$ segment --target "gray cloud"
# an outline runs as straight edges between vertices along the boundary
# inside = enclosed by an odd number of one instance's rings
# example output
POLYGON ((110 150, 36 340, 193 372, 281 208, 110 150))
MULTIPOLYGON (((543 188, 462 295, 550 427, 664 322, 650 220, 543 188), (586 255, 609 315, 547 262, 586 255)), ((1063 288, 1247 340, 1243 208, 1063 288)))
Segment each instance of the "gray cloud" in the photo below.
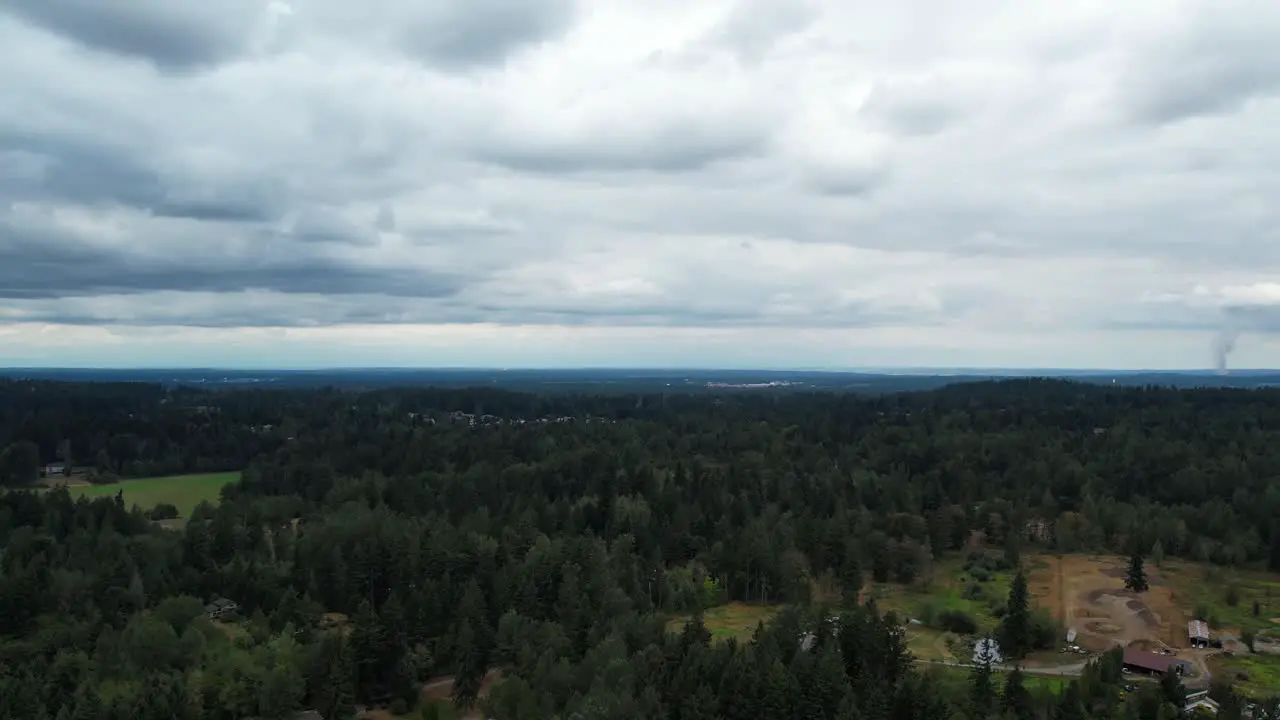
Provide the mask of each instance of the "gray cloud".
POLYGON ((1276 39, 1280 34, 1280 11, 1274 3, 1251 0, 1233 0, 1224 5, 1202 8, 1188 17, 1177 17, 1177 24, 1139 51, 1135 65, 1125 77, 1122 88, 1132 113, 1139 121, 1161 124, 1201 116, 1231 112, 1254 99, 1276 94, 1280 89, 1280 55, 1275 52, 1276 39))
MULTIPOLYGON (((704 5, 679 2, 529 3, 300 0, 240 0, 215 4, 0 0, 0 84, 14 101, 0 107, 0 334, 14 332, 14 318, 88 325, 189 325, 203 328, 418 323, 733 329, 769 345, 782 332, 845 328, 887 348, 928 334, 932 346, 1020 351, 1076 332, 1135 339, 1158 330, 1196 335, 1201 359, 1211 334, 1231 320, 1247 333, 1280 331, 1268 301, 1200 300, 1186 288, 1254 287, 1280 265, 1275 89, 1280 25, 1269 1, 1231 0, 1231 13, 1194 0, 1174 10, 1155 0, 1095 12, 1092 6, 1043 8, 980 0, 959 9, 939 0, 907 3, 759 0, 704 5)), ((1076 338, 1066 351, 1106 345, 1076 338)))
POLYGON ((401 41, 406 50, 427 62, 454 68, 466 68, 499 62, 518 49, 555 38, 566 32, 574 20, 576 8, 574 0, 531 0, 513 3, 508 0, 474 0, 465 3, 449 2, 424 3, 419 15, 404 27, 401 41))
MULTIPOLYGON (((411 297, 444 297, 458 293, 468 282, 458 274, 427 269, 363 266, 347 261, 272 248, 272 238, 263 232, 249 243, 235 246, 212 237, 203 240, 222 246, 222 252, 195 252, 181 242, 161 243, 156 251, 145 252, 136 247, 95 245, 53 225, 0 217, 0 297, 31 299, 143 293, 157 291, 212 292, 236 292, 248 290, 269 290, 286 293, 371 294, 411 297)), ((173 232, 192 231, 189 224, 172 226, 173 232)))
POLYGON ((554 174, 631 171, 680 172, 702 169, 719 162, 756 156, 764 150, 768 137, 748 122, 739 127, 717 127, 703 128, 678 124, 659 129, 650 135, 639 138, 601 138, 565 143, 534 138, 513 141, 481 149, 477 154, 480 159, 518 171, 554 174))
POLYGON ((92 48, 128 57, 144 59, 166 69, 187 70, 219 64, 244 51, 255 16, 255 9, 264 6, 253 0, 221 0, 217 3, 174 3, 163 0, 114 0, 107 2, 92 0, 10 0, 0 6, 0 10, 92 48))
POLYGON ((148 211, 161 217, 219 221, 264 221, 278 218, 284 209, 283 189, 261 176, 223 179, 184 172, 164 172, 146 164, 136 151, 106 142, 18 130, 7 130, 0 124, 0 157, 22 155, 29 170, 20 176, 0 177, 0 191, 14 199, 63 201, 81 205, 116 204, 148 211))

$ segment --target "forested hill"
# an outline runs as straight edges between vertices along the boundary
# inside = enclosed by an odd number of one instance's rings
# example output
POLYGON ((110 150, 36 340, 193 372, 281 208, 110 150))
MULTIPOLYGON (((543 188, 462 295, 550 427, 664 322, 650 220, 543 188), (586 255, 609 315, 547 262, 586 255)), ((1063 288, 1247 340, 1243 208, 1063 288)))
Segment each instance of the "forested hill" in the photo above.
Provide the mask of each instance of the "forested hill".
POLYGON ((148 385, 0 381, 0 479, 12 487, 34 483, 42 465, 60 460, 96 478, 243 468, 243 482, 226 488, 222 504, 197 508, 179 532, 159 528, 119 500, 74 501, 65 490, 3 493, 0 504, 0 718, 287 718, 303 707, 346 718, 357 703, 411 708, 425 679, 451 673, 460 705, 475 703, 487 670, 501 671, 484 708, 494 718, 938 718, 1111 716, 1139 712, 1138 700, 1123 706, 1106 682, 1074 684, 1064 695, 1011 700, 952 691, 910 665, 895 620, 853 603, 865 579, 908 583, 971 543, 1121 552, 1150 549, 1225 564, 1280 565, 1280 391, 1128 388, 1030 379, 958 385, 934 391, 873 397, 816 393, 525 394, 494 389, 210 390, 148 385), (749 644, 711 644, 696 621, 677 637, 664 631, 669 616, 733 600, 797 606, 749 644), (208 620, 205 605, 217 597, 235 601, 231 619, 208 620), (824 610, 805 610, 813 600, 845 606, 833 628, 824 610), (808 652, 795 641, 808 631, 820 641, 808 652))

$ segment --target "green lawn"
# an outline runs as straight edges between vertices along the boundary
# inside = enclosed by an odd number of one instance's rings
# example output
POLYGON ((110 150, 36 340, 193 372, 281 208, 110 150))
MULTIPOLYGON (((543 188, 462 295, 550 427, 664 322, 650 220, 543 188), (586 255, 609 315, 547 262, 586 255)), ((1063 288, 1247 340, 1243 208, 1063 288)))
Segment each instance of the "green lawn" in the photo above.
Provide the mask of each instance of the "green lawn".
MULTIPOLYGON (((768 623, 781 609, 782 605, 758 605, 735 602, 707 609, 703 615, 705 626, 711 634, 713 641, 722 641, 732 637, 742 641, 749 641, 760 622, 768 623)), ((670 620, 667 627, 670 632, 679 632, 690 618, 689 616, 680 616, 670 620)))
POLYGON ((932 580, 929 584, 905 586, 891 583, 874 584, 868 589, 881 611, 894 610, 904 622, 910 618, 929 614, 925 608, 932 608, 934 614, 946 610, 959 610, 971 616, 978 624, 980 634, 992 631, 999 622, 992 612, 994 606, 1003 604, 1008 594, 1012 576, 1010 572, 992 572, 981 581, 963 569, 963 559, 951 557, 938 561, 933 568, 932 580), (970 586, 980 587, 980 594, 971 597, 965 593, 970 586))
POLYGON ((75 486, 68 488, 73 497, 85 496, 91 498, 113 496, 122 489, 126 505, 137 505, 147 510, 162 502, 174 504, 183 518, 188 517, 193 509, 202 501, 218 502, 222 487, 240 480, 241 472, 216 473, 132 479, 105 485, 75 486))
MULTIPOLYGON (((924 667, 923 672, 933 677, 954 693, 964 693, 971 682, 973 670, 968 668, 929 665, 924 667)), ((1034 674, 1029 672, 1023 672, 1024 686, 1029 690, 1040 688, 1056 693, 1062 692, 1075 678, 1034 674)), ((1002 690, 1006 681, 1007 672, 1002 670, 993 670, 992 676, 998 690, 1002 690)))
POLYGON ((1210 662, 1210 669, 1215 679, 1230 682, 1236 690, 1255 698, 1273 697, 1280 686, 1280 656, 1257 654, 1256 655, 1231 657, 1221 656, 1213 658, 1210 662))
POLYGON ((1198 610, 1207 610, 1209 624, 1214 631, 1251 629, 1259 633, 1275 637, 1280 635, 1280 575, 1252 570, 1231 569, 1171 560, 1162 568, 1161 573, 1172 589, 1175 601, 1190 614, 1196 615, 1198 610), (1228 603, 1228 589, 1233 585, 1238 589, 1235 606, 1228 603), (1259 615, 1252 614, 1254 600, 1259 604, 1259 615))

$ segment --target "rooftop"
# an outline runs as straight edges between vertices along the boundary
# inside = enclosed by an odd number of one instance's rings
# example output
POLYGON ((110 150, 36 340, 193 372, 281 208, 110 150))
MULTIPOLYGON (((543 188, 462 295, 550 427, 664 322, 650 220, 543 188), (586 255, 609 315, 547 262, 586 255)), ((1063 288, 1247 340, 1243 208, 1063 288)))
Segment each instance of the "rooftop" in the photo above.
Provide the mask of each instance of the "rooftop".
POLYGON ((1150 671, 1164 673, 1169 671, 1171 666, 1178 661, 1172 657, 1144 651, 1133 648, 1125 648, 1123 659, 1124 665, 1136 667, 1150 671))

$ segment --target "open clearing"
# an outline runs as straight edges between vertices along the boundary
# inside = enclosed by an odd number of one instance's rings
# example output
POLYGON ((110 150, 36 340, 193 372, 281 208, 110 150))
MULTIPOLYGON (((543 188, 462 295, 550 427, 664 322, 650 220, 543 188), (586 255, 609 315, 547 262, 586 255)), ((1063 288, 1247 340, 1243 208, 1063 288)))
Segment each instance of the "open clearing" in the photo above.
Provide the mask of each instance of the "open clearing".
POLYGON ((1050 611, 1063 627, 1077 630, 1077 644, 1093 652, 1104 652, 1112 647, 1136 644, 1151 650, 1187 648, 1186 626, 1187 614, 1178 604, 1162 569, 1150 565, 1146 570, 1150 589, 1141 595, 1125 589, 1123 580, 1127 562, 1124 558, 1096 556, 1041 556, 1029 575, 1029 587, 1038 604, 1050 611))
POLYGON ((159 503, 169 503, 175 505, 182 517, 186 518, 201 501, 218 502, 222 487, 240 480, 241 472, 224 472, 122 480, 116 483, 101 485, 75 485, 67 487, 73 497, 85 497, 92 498, 113 496, 122 490, 126 505, 131 506, 135 504, 148 511, 159 503))
MULTIPOLYGON (((723 641, 732 637, 742 641, 747 641, 752 637, 759 623, 771 620, 781 609, 782 605, 763 605, 736 602, 707 609, 703 614, 704 622, 714 641, 723 641)), ((668 631, 677 633, 681 631, 692 616, 684 615, 669 619, 667 626, 668 631)))
POLYGON ((968 651, 951 647, 960 640, 958 636, 934 628, 908 623, 911 618, 918 618, 944 611, 960 611, 971 617, 978 625, 978 634, 990 634, 998 624, 993 608, 1003 604, 1008 594, 1012 574, 1007 572, 992 572, 981 578, 964 571, 964 558, 947 558, 936 563, 932 570, 932 579, 930 583, 907 586, 890 583, 877 583, 865 588, 864 597, 874 599, 880 611, 894 611, 905 624, 908 645, 914 656, 922 660, 950 661, 970 659, 968 651))
POLYGON ((1209 659, 1208 666, 1215 679, 1228 681, 1239 691, 1257 698, 1274 696, 1280 685, 1280 657, 1269 655, 1256 655, 1227 657, 1222 654, 1209 659))

